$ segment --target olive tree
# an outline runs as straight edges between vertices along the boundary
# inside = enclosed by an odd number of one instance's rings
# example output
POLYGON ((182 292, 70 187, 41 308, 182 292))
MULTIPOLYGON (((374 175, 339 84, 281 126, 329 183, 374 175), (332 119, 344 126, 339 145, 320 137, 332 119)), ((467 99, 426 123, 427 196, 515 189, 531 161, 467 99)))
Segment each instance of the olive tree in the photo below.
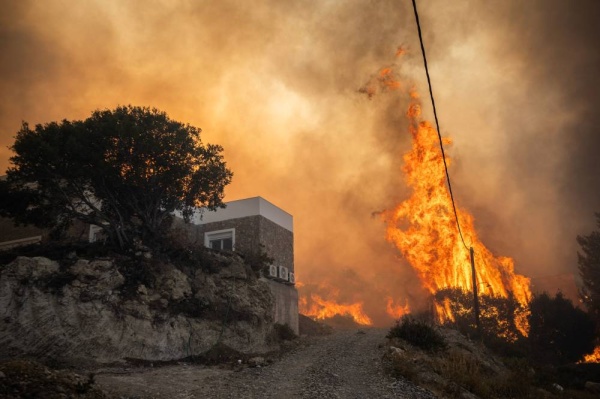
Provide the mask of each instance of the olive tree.
POLYGON ((120 106, 113 110, 99 110, 83 121, 52 122, 32 128, 24 122, 11 148, 14 152, 6 179, 1 185, 0 213, 14 218, 17 222, 55 229, 61 229, 77 220, 102 227, 110 239, 122 249, 128 248, 138 239, 148 243, 157 239, 171 224, 173 212, 178 211, 187 222, 199 206, 212 210, 223 206, 224 187, 231 182, 232 174, 223 159, 221 146, 201 143, 200 129, 171 119, 164 112, 146 107, 120 106))

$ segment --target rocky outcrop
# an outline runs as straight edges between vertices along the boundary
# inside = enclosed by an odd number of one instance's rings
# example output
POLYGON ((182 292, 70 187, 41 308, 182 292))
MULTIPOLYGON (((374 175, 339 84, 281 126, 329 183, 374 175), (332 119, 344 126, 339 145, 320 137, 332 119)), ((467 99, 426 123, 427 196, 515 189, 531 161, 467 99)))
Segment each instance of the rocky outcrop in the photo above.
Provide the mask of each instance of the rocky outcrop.
POLYGON ((268 350, 269 336, 272 330, 273 299, 267 286, 256 278, 239 257, 228 257, 213 255, 212 263, 220 265, 214 273, 208 273, 193 267, 181 270, 169 263, 146 265, 153 273, 143 270, 144 278, 134 278, 130 267, 125 269, 112 259, 73 259, 65 265, 42 257, 20 257, 0 269, 0 357, 33 356, 39 359, 61 360, 72 364, 117 362, 128 358, 143 359, 151 361, 178 359, 201 354, 220 342, 238 351, 248 353, 268 350))

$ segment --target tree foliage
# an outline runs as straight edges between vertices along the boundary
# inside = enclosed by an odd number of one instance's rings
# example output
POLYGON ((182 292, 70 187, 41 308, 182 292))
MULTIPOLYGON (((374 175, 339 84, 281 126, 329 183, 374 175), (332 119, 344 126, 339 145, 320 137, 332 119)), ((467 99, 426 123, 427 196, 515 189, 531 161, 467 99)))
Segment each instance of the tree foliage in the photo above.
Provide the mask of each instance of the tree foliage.
POLYGON ((14 218, 18 222, 61 230, 76 220, 103 227, 108 237, 122 248, 130 247, 137 238, 149 244, 171 225, 173 212, 178 211, 188 222, 197 207, 205 207, 212 210, 223 206, 224 187, 231 181, 232 174, 222 157, 222 147, 215 145, 203 145, 200 139, 200 129, 170 119, 165 112, 144 107, 120 106, 113 110, 94 111, 85 121, 71 121, 53 122, 32 128, 24 122, 11 148, 15 154, 11 159, 12 166, 7 170, 7 178, 0 186, 0 213, 14 218))
MULTIPOLYGON (((583 283, 581 297, 587 308, 590 314, 596 323, 597 328, 600 330, 600 231, 596 230, 586 236, 578 236, 577 241, 582 249, 578 254, 578 260, 579 270, 583 283)), ((598 227, 600 227, 600 213, 596 213, 598 227)))
POLYGON ((530 303, 529 332, 528 341, 533 358, 542 362, 557 364, 561 364, 578 361, 586 354, 591 353, 594 349, 594 323, 586 312, 573 306, 572 302, 559 293, 552 299, 548 294, 544 293, 534 297, 530 303))

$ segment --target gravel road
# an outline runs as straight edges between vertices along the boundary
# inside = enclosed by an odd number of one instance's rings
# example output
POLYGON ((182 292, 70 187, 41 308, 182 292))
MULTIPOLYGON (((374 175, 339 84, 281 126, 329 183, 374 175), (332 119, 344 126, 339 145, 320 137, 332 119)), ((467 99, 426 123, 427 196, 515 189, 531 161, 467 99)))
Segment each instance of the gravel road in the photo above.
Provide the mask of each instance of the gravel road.
POLYGON ((210 398, 359 398, 385 398, 430 399, 437 398, 432 393, 405 380, 395 380, 385 375, 381 363, 386 330, 380 329, 338 331, 329 336, 305 338, 298 347, 266 367, 246 368, 236 371, 193 365, 180 365, 132 370, 107 370, 97 373, 96 380, 100 387, 123 398, 157 399, 210 398))

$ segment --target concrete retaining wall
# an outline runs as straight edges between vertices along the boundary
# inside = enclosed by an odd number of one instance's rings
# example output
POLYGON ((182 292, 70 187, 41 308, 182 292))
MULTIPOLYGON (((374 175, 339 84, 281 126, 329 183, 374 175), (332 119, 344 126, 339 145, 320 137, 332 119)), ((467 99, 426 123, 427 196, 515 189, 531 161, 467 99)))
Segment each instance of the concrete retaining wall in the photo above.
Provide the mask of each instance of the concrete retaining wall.
POLYGON ((275 299, 275 305, 273 311, 273 318, 276 323, 286 324, 299 336, 298 305, 298 293, 294 286, 284 284, 265 278, 261 278, 261 280, 267 283, 275 299))

